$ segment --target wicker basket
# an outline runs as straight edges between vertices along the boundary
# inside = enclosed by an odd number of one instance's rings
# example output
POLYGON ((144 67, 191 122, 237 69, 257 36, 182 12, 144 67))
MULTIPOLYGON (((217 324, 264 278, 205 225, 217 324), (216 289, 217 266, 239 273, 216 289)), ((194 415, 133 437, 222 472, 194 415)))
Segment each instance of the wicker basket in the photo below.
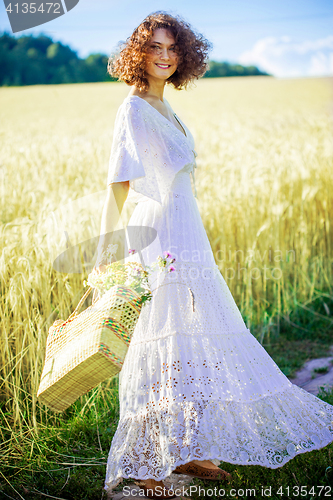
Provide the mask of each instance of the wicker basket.
POLYGON ((81 299, 76 308, 66 321, 62 320, 55 321, 49 330, 46 345, 46 355, 39 388, 37 394, 38 399, 53 410, 59 412, 63 411, 81 396, 103 381, 114 376, 121 370, 134 329, 138 320, 142 305, 140 297, 133 289, 120 285, 116 285, 105 293, 98 301, 78 315, 78 311, 93 288, 89 288, 81 299))

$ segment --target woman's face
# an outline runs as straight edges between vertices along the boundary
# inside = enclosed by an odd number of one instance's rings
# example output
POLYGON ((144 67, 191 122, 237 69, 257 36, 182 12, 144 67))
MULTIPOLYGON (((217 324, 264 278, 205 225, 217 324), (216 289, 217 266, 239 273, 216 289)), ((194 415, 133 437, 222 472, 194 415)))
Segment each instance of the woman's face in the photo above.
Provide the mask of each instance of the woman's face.
POLYGON ((178 52, 177 47, 175 44, 175 40, 171 32, 163 28, 160 28, 155 30, 151 39, 149 45, 146 57, 146 65, 145 70, 148 77, 150 76, 159 79, 166 80, 176 71, 178 63, 178 52))

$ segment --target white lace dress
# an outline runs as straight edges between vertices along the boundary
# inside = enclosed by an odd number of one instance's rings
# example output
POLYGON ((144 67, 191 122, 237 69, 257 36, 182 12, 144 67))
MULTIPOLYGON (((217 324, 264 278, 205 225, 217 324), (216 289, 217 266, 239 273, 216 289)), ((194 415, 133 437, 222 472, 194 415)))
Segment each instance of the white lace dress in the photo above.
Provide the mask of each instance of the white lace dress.
MULTIPOLYGON (((194 171, 195 157, 193 139, 187 127, 182 123, 186 136, 146 101, 135 95, 125 99, 118 112, 111 155, 108 182, 130 180, 130 199, 138 201, 128 226, 134 226, 129 247, 139 249, 146 245, 144 226, 154 228, 158 237, 142 251, 141 256, 148 265, 166 249, 176 257, 175 271, 166 275, 158 284, 170 283, 155 290, 152 301, 142 308, 119 378, 120 420, 109 451, 104 489, 113 489, 124 477, 166 479, 177 466, 193 460, 216 459, 234 464, 263 466, 274 469, 282 466, 298 454, 321 448, 333 441, 333 407, 290 382, 246 326, 226 283, 215 262, 192 189, 191 175, 194 171)), ((127 259, 139 260, 137 253, 127 259)))

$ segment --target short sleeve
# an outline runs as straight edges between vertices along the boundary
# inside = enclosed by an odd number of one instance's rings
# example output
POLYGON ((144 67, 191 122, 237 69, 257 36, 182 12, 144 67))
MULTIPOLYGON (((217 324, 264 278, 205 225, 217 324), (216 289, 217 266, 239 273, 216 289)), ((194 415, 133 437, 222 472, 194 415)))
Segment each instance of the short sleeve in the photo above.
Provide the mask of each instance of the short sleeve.
POLYGON ((136 125, 135 114, 131 108, 124 103, 119 108, 116 117, 111 152, 109 162, 107 185, 117 182, 128 181, 143 177, 145 176, 145 172, 138 146, 140 142, 140 127, 136 125))

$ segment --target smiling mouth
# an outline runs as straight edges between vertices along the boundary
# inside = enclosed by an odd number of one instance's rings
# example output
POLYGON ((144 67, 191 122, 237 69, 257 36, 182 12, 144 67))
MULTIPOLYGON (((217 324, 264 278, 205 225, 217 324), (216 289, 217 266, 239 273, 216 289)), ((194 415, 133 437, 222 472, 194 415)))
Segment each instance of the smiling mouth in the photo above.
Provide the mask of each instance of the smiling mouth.
POLYGON ((160 64, 156 63, 157 66, 162 69, 167 69, 171 66, 170 65, 160 64))

